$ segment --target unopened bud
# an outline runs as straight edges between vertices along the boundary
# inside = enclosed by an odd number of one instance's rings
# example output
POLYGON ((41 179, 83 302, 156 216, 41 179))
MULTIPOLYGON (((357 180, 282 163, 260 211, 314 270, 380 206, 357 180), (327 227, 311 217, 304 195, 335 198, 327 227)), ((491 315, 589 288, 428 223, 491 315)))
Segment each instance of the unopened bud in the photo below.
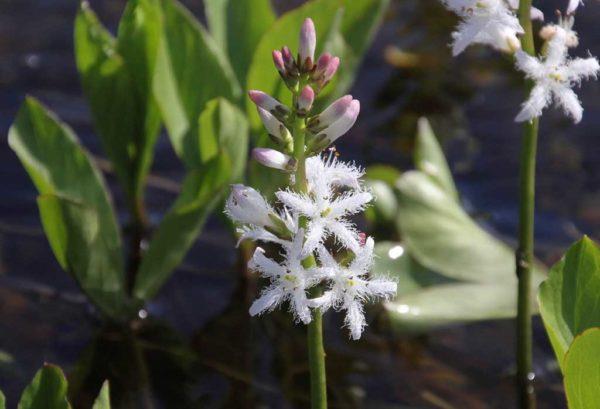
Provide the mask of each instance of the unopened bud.
POLYGON ((366 245, 367 237, 366 233, 362 232, 361 231, 358 235, 359 240, 358 240, 361 247, 366 245))
POLYGON ((260 117, 263 124, 267 130, 270 136, 279 144, 287 147, 291 142, 293 145, 293 140, 291 134, 284 124, 280 122, 277 118, 268 111, 260 107, 257 107, 258 113, 260 117))
POLYGON ((311 110, 313 102, 314 102, 315 94, 313 90, 310 86, 306 85, 302 90, 299 95, 297 101, 297 106, 298 114, 303 116, 307 114, 311 110))
POLYGON ((281 51, 275 49, 272 53, 274 64, 277 70, 278 70, 281 75, 285 75, 286 71, 284 62, 283 57, 281 51))
POLYGON ((574 14, 579 5, 583 3, 583 1, 581 0, 569 0, 569 3, 566 11, 567 15, 571 15, 574 14))
POLYGON ((308 123, 309 129, 313 132, 317 132, 324 129, 341 118, 350 106, 353 99, 351 95, 346 95, 335 101, 320 114, 310 119, 308 123))
POLYGON ((258 162, 267 167, 278 169, 290 172, 290 171, 294 171, 296 167, 296 163, 295 159, 276 150, 267 148, 254 148, 252 152, 252 157, 258 162))
POLYGON ((316 46, 316 33, 313 20, 307 17, 304 21, 300 31, 299 42, 299 65, 308 71, 308 70, 312 69, 314 58, 314 54, 316 46))
POLYGON ((332 143, 351 129, 354 124, 355 123, 360 111, 360 102, 357 100, 352 100, 349 106, 338 120, 333 123, 320 133, 325 134, 325 139, 329 145, 332 143))
POLYGON ((275 213, 261 194, 253 188, 239 184, 234 184, 232 188, 231 194, 226 202, 225 211, 231 218, 235 222, 246 224, 253 224, 265 227, 275 227, 271 214, 275 213))
POLYGON ((295 61, 293 56, 290 50, 287 46, 283 46, 281 50, 282 56, 284 63, 285 66, 287 70, 291 70, 291 69, 295 68, 295 61))
POLYGON ((267 94, 261 91, 254 90, 250 90, 248 94, 251 100, 259 107, 269 112, 274 115, 278 118, 284 120, 290 113, 290 109, 283 104, 279 101, 267 94))

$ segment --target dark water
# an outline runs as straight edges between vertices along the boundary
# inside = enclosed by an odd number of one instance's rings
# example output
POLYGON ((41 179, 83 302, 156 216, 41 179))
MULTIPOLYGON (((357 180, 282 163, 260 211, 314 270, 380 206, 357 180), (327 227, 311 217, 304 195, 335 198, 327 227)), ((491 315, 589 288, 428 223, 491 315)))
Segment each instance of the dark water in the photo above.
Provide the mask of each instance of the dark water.
MULTIPOLYGON (((306 354, 303 327, 294 327, 284 313, 251 320, 246 313, 256 289, 253 280, 240 280, 233 240, 217 219, 211 219, 181 268, 147 309, 151 317, 126 329, 107 326, 100 321, 72 281, 57 265, 41 230, 35 202, 36 192, 5 140, 7 130, 25 93, 38 97, 74 128, 85 145, 95 154, 102 155, 78 83, 72 52, 72 24, 77 2, 73 0, 5 0, 0 3, 0 260, 0 382, 12 408, 25 385, 44 361, 60 364, 69 375, 75 407, 87 407, 105 377, 111 377, 114 397, 122 407, 164 408, 271 408, 308 407, 306 354)), ((383 162, 408 169, 416 117, 427 115, 442 138, 467 209, 509 242, 516 232, 519 129, 512 121, 522 96, 508 60, 484 49, 474 49, 457 59, 451 59, 446 45, 453 22, 434 0, 395 0, 352 92, 364 106, 358 125, 339 146, 344 157, 367 164, 383 162), (417 59, 399 58, 399 50, 410 53, 417 59)), ((448 329, 417 339, 390 334, 378 307, 370 311, 370 328, 361 342, 350 342, 339 329, 340 317, 328 314, 325 331, 332 408, 513 408, 514 394, 512 381, 513 327, 509 320, 448 329)), ((542 121, 538 174, 537 253, 548 264, 556 260, 568 244, 584 233, 600 236, 600 147, 594 142, 600 125, 599 85, 587 82, 579 94, 586 109, 583 122, 576 128, 552 110, 542 121)), ((157 221, 173 199, 183 172, 165 136, 159 142, 147 199, 151 217, 157 221)), ((540 408, 565 408, 558 374, 541 324, 536 320, 535 365, 539 380, 540 408)), ((577 22, 581 36, 581 55, 587 49, 600 55, 600 30, 596 29, 600 6, 590 1, 577 22)), ((109 28, 115 29, 124 1, 90 1, 109 28)), ((122 222, 126 222, 122 197, 112 175, 108 175, 122 222)), ((201 1, 186 1, 198 16, 201 12, 201 1)), ((558 1, 543 2, 548 18, 558 1)), ((288 2, 278 1, 279 11, 290 7, 288 2)))

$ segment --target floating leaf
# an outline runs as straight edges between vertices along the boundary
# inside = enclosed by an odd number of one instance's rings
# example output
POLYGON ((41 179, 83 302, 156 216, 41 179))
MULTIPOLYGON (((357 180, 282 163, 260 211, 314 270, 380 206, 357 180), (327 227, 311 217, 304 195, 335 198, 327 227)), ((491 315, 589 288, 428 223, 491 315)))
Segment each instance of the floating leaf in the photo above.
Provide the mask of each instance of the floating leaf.
POLYGON ((274 22, 276 17, 274 13, 269 0, 205 0, 204 4, 209 28, 216 43, 221 49, 226 50, 232 66, 242 87, 245 88, 246 76, 255 50, 263 34, 274 22))
POLYGON ((38 202, 45 230, 59 263, 75 278, 87 294, 106 312, 114 312, 120 308, 108 293, 117 298, 122 294, 124 282, 120 235, 106 188, 101 176, 69 127, 62 123, 33 98, 28 97, 21 108, 9 132, 9 144, 23 164, 41 196, 38 202))
POLYGON ((38 371, 30 385, 24 391, 18 405, 18 409, 70 409, 70 405, 67 400, 67 382, 63 373, 59 367, 44 363, 44 367, 38 371))
POLYGON ((153 297, 179 264, 197 237, 207 217, 221 199, 225 187, 230 179, 232 163, 227 155, 218 155, 201 169, 190 171, 183 184, 182 192, 173 206, 165 216, 158 229, 154 234, 148 251, 144 254, 136 282, 134 292, 134 296, 144 301, 153 297))
POLYGON ((188 10, 176 1, 164 1, 163 6, 164 22, 163 27, 164 31, 160 42, 153 82, 153 90, 175 151, 188 167, 198 166, 194 145, 196 145, 198 117, 209 100, 221 96, 234 101, 238 100, 241 94, 240 86, 226 57, 203 27, 188 10))
POLYGON ((103 384, 99 394, 93 405, 92 409, 111 409, 110 402, 110 390, 108 381, 105 381, 103 384))
POLYGON ((142 195, 143 190, 143 182, 149 170, 152 160, 154 147, 160 127, 160 118, 152 94, 147 91, 154 66, 154 62, 160 27, 160 9, 157 2, 152 0, 136 0, 128 4, 121 22, 118 41, 104 28, 86 2, 82 2, 75 23, 75 56, 83 87, 91 108, 95 125, 105 150, 111 161, 114 168, 131 200, 142 195))
POLYGON ((564 383, 569 409, 596 409, 600 400, 600 363, 598 359, 600 356, 600 328, 589 328, 575 337, 564 359, 564 383))
POLYGON ((429 176, 444 189, 445 192, 453 198, 458 201, 458 193, 451 174, 447 161, 428 120, 425 117, 418 120, 418 131, 417 135, 414 155, 416 168, 429 176))
POLYGON ((577 335, 590 328, 600 326, 600 305, 599 301, 600 287, 600 249, 590 238, 584 237, 569 249, 562 260, 552 267, 549 274, 549 278, 541 285, 538 297, 540 305, 540 311, 549 337, 560 365, 564 370, 564 358, 573 340, 577 335))

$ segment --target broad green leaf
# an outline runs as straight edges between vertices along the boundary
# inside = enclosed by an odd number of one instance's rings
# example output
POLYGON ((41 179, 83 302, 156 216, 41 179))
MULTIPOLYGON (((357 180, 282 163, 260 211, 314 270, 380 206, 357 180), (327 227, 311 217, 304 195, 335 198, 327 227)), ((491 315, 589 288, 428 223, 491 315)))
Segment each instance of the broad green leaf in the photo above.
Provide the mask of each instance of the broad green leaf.
POLYGON ((0 409, 5 409, 6 407, 6 402, 4 394, 0 390, 0 409))
POLYGON ((221 96, 235 101, 239 99, 241 90, 232 68, 223 52, 193 15, 176 1, 166 0, 162 2, 164 19, 163 30, 159 47, 153 81, 153 90, 175 151, 188 167, 198 166, 195 149, 198 121, 198 117, 209 100, 221 96))
POLYGON ((564 374, 564 385, 569 409, 597 409, 600 401, 600 328, 596 327, 588 329, 576 337, 573 341, 565 357, 563 370, 564 374))
POLYGON ((59 367, 48 364, 44 364, 43 368, 38 371, 30 385, 24 391, 18 405, 18 409, 68 409, 71 407, 67 400, 67 382, 63 373, 59 367))
POLYGON ((160 126, 160 118, 151 93, 147 91, 154 66, 154 62, 160 26, 160 10, 154 0, 136 0, 128 4, 120 26, 118 43, 101 24, 86 2, 82 3, 75 22, 75 51, 77 67, 81 77, 83 87, 91 108, 95 125, 105 150, 111 160, 117 174, 124 185, 130 200, 141 195, 143 191, 143 182, 152 162, 153 149, 160 126))
MULTIPOLYGON (((33 98, 28 97, 19 111, 15 120, 9 131, 9 144, 21 161, 42 197, 39 202, 45 229, 59 263, 73 275, 84 289, 96 286, 80 280, 90 280, 95 283, 101 279, 110 280, 102 285, 110 286, 117 293, 123 290, 123 267, 121 253, 121 239, 110 200, 101 175, 79 143, 71 129, 60 121, 33 98), (78 225, 84 218, 87 222, 94 220, 94 237, 85 242, 70 242, 69 237, 74 231, 82 232, 93 228, 85 225, 78 225), (77 252, 88 253, 86 257, 95 259, 103 265, 100 272, 97 265, 74 264, 70 256, 76 247, 77 252), (80 208, 85 215, 68 214, 74 206, 80 208), (65 208, 61 205, 65 203, 70 203, 65 208), (57 224, 50 221, 54 219, 57 224)), ((92 299, 99 300, 94 294, 88 293, 92 299)), ((112 306, 100 305, 106 310, 112 306)))
POLYGON ((538 297, 540 305, 540 311, 549 337, 560 365, 564 370, 564 358, 574 338, 589 328, 600 326, 600 305, 599 301, 600 287, 600 249, 590 238, 584 237, 569 249, 562 260, 551 268, 548 279, 540 286, 538 297))
POLYGON ((216 43, 221 49, 226 50, 232 66, 242 87, 245 88, 246 76, 255 50, 264 32, 268 30, 275 20, 275 16, 269 0, 205 0, 204 3, 209 29, 216 43))
POLYGON ((375 219, 382 223, 393 223, 398 213, 398 201, 395 192, 389 184, 379 180, 370 180, 368 178, 366 183, 374 197, 373 206, 370 208, 374 214, 375 219))
POLYGON ((99 394, 93 405, 92 409, 111 409, 110 400, 110 390, 108 381, 105 381, 103 384, 99 394))
POLYGON ((401 175, 400 171, 394 167, 389 165, 376 164, 369 166, 366 170, 365 178, 368 179, 382 181, 391 186, 393 186, 401 175))
POLYGON ((62 267, 72 275, 91 300, 110 316, 117 317, 124 309, 125 294, 123 290, 122 271, 114 268, 121 263, 120 249, 115 247, 110 238, 103 235, 99 214, 94 208, 53 195, 40 195, 37 201, 44 230, 55 255, 62 267))
POLYGON ((397 281, 398 285, 398 290, 396 299, 401 299, 404 295, 413 293, 427 287, 441 284, 456 283, 456 281, 445 277, 431 271, 417 263, 414 259, 408 252, 403 244, 398 242, 378 242, 375 247, 375 252, 376 256, 373 271, 378 276, 390 277, 397 281))
MULTIPOLYGON (((424 266, 447 277, 468 282, 516 284, 514 253, 510 248, 477 225, 451 196, 427 175, 418 171, 411 171, 404 174, 397 183, 399 194, 399 212, 397 222, 407 247, 412 255, 424 266)), ((537 265, 534 271, 534 283, 539 283, 544 276, 537 265)))
POLYGON ((179 264, 197 237, 207 217, 221 199, 225 188, 230 179, 232 163, 227 155, 222 154, 215 157, 200 169, 190 171, 183 184, 182 192, 173 206, 165 216, 158 229, 154 234, 149 248, 143 258, 135 285, 134 294, 138 299, 145 300, 153 297, 179 264))
POLYGON ((432 178, 448 195, 458 201, 458 193, 448 165, 442 150, 430 125, 426 118, 421 118, 418 122, 418 131, 417 135, 414 155, 415 159, 415 167, 432 178))
POLYGON ((445 284, 432 286, 416 292, 399 297, 395 300, 384 304, 398 330, 409 332, 422 332, 439 327, 490 319, 510 318, 516 316, 516 286, 497 283, 481 284, 469 283, 461 283, 457 284, 445 284))
POLYGON ((123 57, 135 86, 134 98, 141 113, 140 118, 144 123, 135 124, 142 130, 138 130, 135 141, 136 147, 135 160, 136 184, 139 194, 143 190, 145 179, 150 169, 153 160, 155 144, 159 134, 161 123, 160 113, 152 92, 152 82, 158 48, 162 30, 162 15, 159 0, 129 0, 127 4, 119 25, 117 48, 119 53, 123 57))

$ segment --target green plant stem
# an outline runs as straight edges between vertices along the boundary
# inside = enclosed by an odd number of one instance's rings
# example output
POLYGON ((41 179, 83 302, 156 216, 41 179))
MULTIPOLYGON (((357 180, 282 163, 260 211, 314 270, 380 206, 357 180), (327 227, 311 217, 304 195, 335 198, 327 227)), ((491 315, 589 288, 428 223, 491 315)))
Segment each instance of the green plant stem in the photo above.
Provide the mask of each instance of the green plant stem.
MULTIPOLYGON (((517 339, 517 379, 519 408, 524 409, 534 409, 536 405, 536 398, 533 385, 532 354, 532 291, 531 286, 534 243, 535 178, 538 131, 539 122, 537 118, 526 123, 523 128, 523 134, 520 164, 519 244, 516 254, 516 271, 518 279, 518 294, 517 327, 516 335, 517 339)), ((521 41, 523 51, 535 56, 532 25, 530 16, 531 0, 521 0, 519 6, 519 16, 520 22, 525 31, 521 41)), ((526 93, 530 92, 533 84, 529 80, 526 85, 526 93)))
MULTIPOLYGON (((319 308, 312 311, 312 320, 308 325, 307 338, 310 374, 311 396, 311 409, 327 409, 327 403, 325 355, 323 342, 322 323, 322 314, 319 308)), ((305 159, 305 131, 306 126, 304 118, 297 117, 294 122, 293 132, 294 142, 294 157, 297 162, 297 169, 295 175, 295 186, 297 191, 303 193, 307 193, 307 187, 305 159)), ((315 259, 312 255, 303 260, 303 266, 310 267, 316 265, 315 259)), ((299 223, 302 228, 306 228, 306 219, 302 217, 299 223)), ((314 297, 319 294, 313 294, 314 297)))
POLYGON ((142 248, 143 241, 146 233, 147 222, 143 198, 139 197, 131 198, 131 204, 130 209, 132 221, 131 222, 131 235, 129 253, 129 258, 127 267, 126 284, 126 288, 129 296, 133 295, 133 291, 138 270, 141 263, 143 249, 142 248))

